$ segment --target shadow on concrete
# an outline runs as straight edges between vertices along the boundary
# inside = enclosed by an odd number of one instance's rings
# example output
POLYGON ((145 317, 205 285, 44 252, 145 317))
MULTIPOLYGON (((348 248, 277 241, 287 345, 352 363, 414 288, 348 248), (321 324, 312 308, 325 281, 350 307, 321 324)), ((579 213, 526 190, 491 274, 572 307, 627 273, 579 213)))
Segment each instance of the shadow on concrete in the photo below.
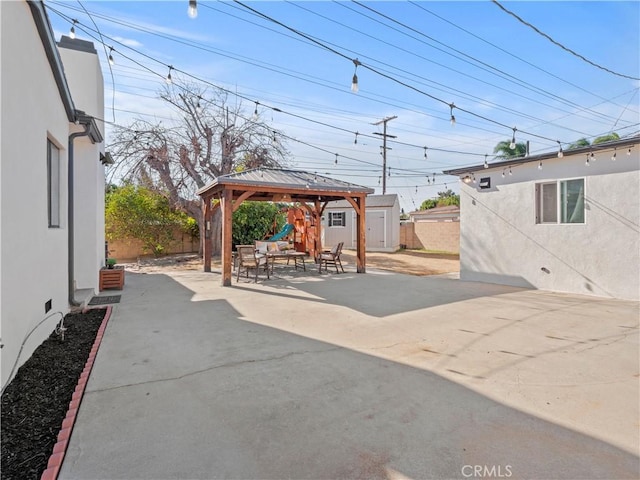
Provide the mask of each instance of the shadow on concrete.
MULTIPOLYGON (((251 322, 225 300, 192 301, 212 276, 202 275, 190 290, 166 275, 128 275, 122 301, 109 324, 90 379, 60 479, 126 478, 149 479, 186 478, 326 479, 337 478, 389 479, 394 478, 470 478, 469 473, 480 467, 484 477, 593 479, 598 478, 637 478, 639 471, 638 457, 599 440, 513 409, 433 373, 251 322)), ((431 304, 424 300, 409 308, 424 308, 431 304)), ((322 284, 309 290, 322 295, 322 284)), ((470 295, 462 282, 462 298, 470 295)), ((451 293, 444 301, 459 301, 451 293)), ((383 291, 376 279, 374 287, 383 291)))
POLYGON ((320 275, 316 272, 298 272, 293 276, 283 277, 279 275, 260 283, 268 288, 256 288, 254 283, 232 281, 232 288, 250 289, 258 294, 271 295, 278 295, 284 298, 291 296, 291 286, 315 297, 315 301, 344 306, 375 317, 381 317, 468 300, 474 298, 507 294, 522 289, 518 287, 462 281, 449 278, 406 275, 377 270, 362 274, 350 272, 338 274, 324 274, 320 275), (390 291, 389 284, 390 276, 393 276, 394 288, 390 291))

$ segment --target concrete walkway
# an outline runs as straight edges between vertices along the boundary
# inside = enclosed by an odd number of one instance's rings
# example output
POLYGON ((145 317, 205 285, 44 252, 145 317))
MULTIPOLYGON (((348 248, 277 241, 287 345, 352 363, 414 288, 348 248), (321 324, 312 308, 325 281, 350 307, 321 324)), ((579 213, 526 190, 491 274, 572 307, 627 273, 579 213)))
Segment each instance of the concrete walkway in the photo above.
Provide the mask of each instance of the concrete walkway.
POLYGON ((224 289, 216 273, 127 274, 126 287, 110 321, 92 373, 62 469, 60 479, 290 479, 563 478, 639 478, 638 454, 639 399, 638 366, 638 303, 535 291, 435 277, 418 277, 375 271, 364 274, 290 274, 282 269, 270 281, 236 283, 224 289))

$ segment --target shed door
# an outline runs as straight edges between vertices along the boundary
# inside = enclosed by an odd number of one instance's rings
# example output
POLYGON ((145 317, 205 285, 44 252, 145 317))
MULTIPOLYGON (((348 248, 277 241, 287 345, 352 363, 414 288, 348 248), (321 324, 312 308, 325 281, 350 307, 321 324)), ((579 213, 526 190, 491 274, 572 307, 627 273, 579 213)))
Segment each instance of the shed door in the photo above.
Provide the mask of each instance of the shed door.
POLYGON ((367 248, 386 248, 386 212, 382 210, 372 210, 370 211, 366 211, 366 242, 367 248))

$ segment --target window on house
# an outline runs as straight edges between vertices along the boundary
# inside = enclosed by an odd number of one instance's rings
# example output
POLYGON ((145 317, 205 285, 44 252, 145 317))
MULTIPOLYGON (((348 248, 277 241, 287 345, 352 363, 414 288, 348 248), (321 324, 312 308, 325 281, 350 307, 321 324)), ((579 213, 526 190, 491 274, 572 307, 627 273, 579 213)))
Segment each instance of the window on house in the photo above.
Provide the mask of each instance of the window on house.
POLYGON ((560 224, 584 223, 585 219, 584 209, 584 179, 574 179, 570 180, 537 184, 536 187, 536 223, 543 224, 560 224))
POLYGON ((346 212, 329 212, 328 223, 329 227, 346 227, 346 212))
POLYGON ((48 200, 48 227, 55 228, 60 227, 60 151, 49 139, 47 142, 47 178, 48 200))

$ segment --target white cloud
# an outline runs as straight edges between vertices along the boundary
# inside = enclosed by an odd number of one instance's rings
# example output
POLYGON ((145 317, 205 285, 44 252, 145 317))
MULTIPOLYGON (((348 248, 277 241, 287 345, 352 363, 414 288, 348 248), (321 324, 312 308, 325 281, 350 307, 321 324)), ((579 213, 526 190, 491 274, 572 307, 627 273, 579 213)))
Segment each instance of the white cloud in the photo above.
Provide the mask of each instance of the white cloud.
POLYGON ((144 45, 140 42, 136 40, 128 38, 124 38, 119 36, 114 36, 113 39, 129 47, 134 48, 139 48, 143 46, 144 45))

